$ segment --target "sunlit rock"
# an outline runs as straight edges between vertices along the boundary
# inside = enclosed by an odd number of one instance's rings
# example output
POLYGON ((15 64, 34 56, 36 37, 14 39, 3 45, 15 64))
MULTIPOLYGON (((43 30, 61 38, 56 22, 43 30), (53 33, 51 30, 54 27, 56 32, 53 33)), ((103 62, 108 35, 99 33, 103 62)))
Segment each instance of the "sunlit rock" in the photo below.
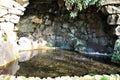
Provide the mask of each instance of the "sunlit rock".
POLYGON ((32 40, 29 39, 25 37, 21 37, 18 42, 19 42, 19 49, 22 50, 32 50, 33 49, 33 45, 32 40))
POLYGON ((111 25, 119 25, 120 23, 120 15, 118 14, 112 14, 114 15, 109 15, 107 21, 108 24, 111 25))
POLYGON ((11 18, 10 14, 4 16, 2 17, 6 20, 4 21, 10 22, 10 16, 11 18))
POLYGON ((29 0, 13 0, 15 1, 24 7, 27 7, 28 3, 29 5, 29 0))
POLYGON ((0 0, 0 6, 3 6, 7 8, 12 8, 10 9, 14 8, 13 9, 15 8, 20 10, 25 11, 25 8, 18 3, 12 0, 0 0))
POLYGON ((87 79, 94 80, 94 77, 93 77, 89 75, 85 75, 84 78, 87 79))
POLYGON ((120 13, 120 8, 116 6, 109 5, 104 7, 105 9, 107 14, 111 14, 120 13))
POLYGON ((13 8, 13 0, 0 0, 0 6, 3 6, 9 8, 7 7, 12 8, 13 8))
POLYGON ((120 26, 117 26, 115 30, 116 33, 114 33, 118 36, 120 36, 120 26))
POLYGON ((102 5, 114 4, 120 4, 120 0, 105 0, 105 1, 102 5))
MULTIPOLYGON (((14 24, 18 23, 20 18, 20 14, 21 15, 25 14, 23 13, 25 10, 24 6, 25 8, 28 4, 28 3, 23 6, 24 5, 21 5, 13 0, 0 0, 0 23, 1 21, 0 26, 0 69, 4 69, 3 73, 12 74, 14 75, 19 68, 18 63, 18 59, 22 56, 19 53, 19 47, 16 42, 17 36, 16 38, 16 33, 12 30, 14 30, 14 24)), ((29 45, 29 42, 26 44, 30 46, 31 42, 29 45)), ((33 55, 29 54, 32 55, 29 57, 35 56, 33 55)), ((24 48, 25 46, 26 45, 22 46, 24 48)), ((24 55, 27 56, 29 55, 24 55)))
POLYGON ((8 13, 10 14, 19 15, 23 15, 24 14, 23 11, 16 9, 8 9, 8 13))
POLYGON ((13 15, 8 15, 4 16, 5 21, 14 23, 18 23, 20 18, 19 16, 13 15))
POLYGON ((96 75, 94 76, 95 80, 101 80, 102 76, 100 75, 96 75))
POLYGON ((0 44, 0 68, 4 69, 4 73, 15 74, 18 69, 19 69, 18 62, 17 62, 19 58, 17 44, 14 42, 12 43, 8 41, 7 42, 3 41, 1 41, 0 44))
POLYGON ((11 15, 10 20, 10 22, 14 23, 18 23, 20 19, 20 17, 15 15, 11 15))
POLYGON ((33 41, 33 40, 26 37, 21 37, 18 42, 19 44, 19 48, 20 52, 22 50, 30 50, 39 49, 41 47, 46 47, 47 41, 43 40, 45 39, 36 40, 38 41, 33 41))
POLYGON ((13 33, 14 28, 14 24, 9 22, 3 22, 1 23, 0 24, 1 30, 2 30, 6 33, 7 39, 7 40, 12 41, 16 41, 16 35, 14 31, 13 33))
POLYGON ((0 6, 0 17, 2 17, 8 13, 7 9, 0 6))
POLYGON ((25 8, 18 3, 14 1, 12 1, 12 4, 14 7, 15 8, 22 11, 25 11, 25 8))

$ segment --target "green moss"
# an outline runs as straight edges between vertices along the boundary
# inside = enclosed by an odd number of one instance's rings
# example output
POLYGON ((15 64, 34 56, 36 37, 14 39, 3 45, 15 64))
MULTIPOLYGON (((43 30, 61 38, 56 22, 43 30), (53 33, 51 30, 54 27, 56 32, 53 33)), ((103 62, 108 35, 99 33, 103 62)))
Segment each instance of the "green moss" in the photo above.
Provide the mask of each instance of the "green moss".
POLYGON ((97 75, 94 73, 89 73, 88 75, 93 76, 97 75))
POLYGON ((109 80, 109 78, 104 76, 100 79, 103 80, 109 80))

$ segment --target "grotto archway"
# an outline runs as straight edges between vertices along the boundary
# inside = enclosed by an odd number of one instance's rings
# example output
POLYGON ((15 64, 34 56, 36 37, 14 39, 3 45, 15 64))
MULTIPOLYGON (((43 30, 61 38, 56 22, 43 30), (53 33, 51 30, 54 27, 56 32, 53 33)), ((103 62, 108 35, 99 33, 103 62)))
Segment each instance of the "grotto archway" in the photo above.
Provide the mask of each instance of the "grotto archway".
MULTIPOLYGON (((77 18, 73 20, 69 19, 68 15, 65 14, 64 10, 59 12, 57 9, 58 7, 57 1, 53 0, 47 0, 39 3, 30 1, 30 5, 28 6, 24 16, 22 16, 20 21, 19 23, 20 16, 24 14, 25 9, 29 2, 28 0, 4 0, 0 0, 0 26, 1 30, 0 31, 3 32, 3 34, 0 35, 1 40, 0 45, 4 43, 2 43, 2 37, 5 41, 6 40, 6 36, 8 37, 8 41, 13 45, 14 42, 16 46, 16 36, 14 32, 15 31, 14 26, 19 27, 18 32, 18 37, 21 38, 21 36, 30 38, 34 41, 38 40, 38 42, 44 42, 46 43, 42 45, 46 45, 50 47, 59 47, 65 49, 72 49, 81 52, 104 51, 102 50, 105 49, 113 49, 113 48, 108 48, 107 45, 109 46, 109 45, 111 42, 111 40, 105 32, 103 29, 107 25, 106 22, 103 21, 100 15, 101 14, 95 13, 90 14, 89 12, 85 13, 79 14, 78 18, 77 18), (45 4, 50 4, 45 7, 46 8, 40 8, 45 4), (5 36, 3 37, 4 32, 6 33, 5 36), (43 9, 43 12, 40 12, 41 9, 43 9), (30 11, 33 13, 32 15, 30 12, 30 11), (19 35, 22 33, 24 35, 19 35), (55 7, 56 5, 57 7, 57 8, 55 7), (30 10, 33 9, 33 11, 30 10), (59 14, 62 13, 62 15, 59 14), (50 5, 53 4, 55 5, 50 5), (45 13, 47 14, 42 14, 45 13), (32 3, 32 7, 31 5, 32 3), (96 46, 97 44, 97 48, 96 46)), ((106 3, 103 8, 105 8, 106 12, 108 12, 107 15, 109 15, 107 21, 109 25, 119 25, 119 10, 117 9, 113 6, 112 8, 111 6, 109 7, 106 3), (112 14, 110 13, 109 12, 108 8, 113 9, 111 10, 115 9, 112 14), (118 12, 117 14, 113 14, 117 11, 118 10, 118 12)), ((18 53, 14 51, 12 47, 13 53, 18 53)), ((11 52, 9 53, 10 57, 12 55, 11 52)), ((17 58, 15 56, 15 59, 13 58, 11 59, 15 60, 17 58)), ((16 72, 12 72, 13 75, 16 72)), ((115 2, 112 4, 116 4, 115 2)), ((32 48, 33 50, 33 47, 29 47, 32 48)), ((4 50, 7 48, 3 47, 5 48, 4 50)), ((36 1, 38 0, 34 0, 36 1)))
MULTIPOLYGON (((106 12, 102 10, 102 11, 97 12, 98 8, 95 8, 91 7, 81 12, 80 13, 77 18, 76 18, 73 20, 69 19, 68 11, 64 9, 65 10, 61 11, 62 15, 59 14, 59 8, 58 4, 56 0, 43 0, 39 1, 35 0, 29 0, 30 4, 27 7, 25 13, 20 22, 18 25, 24 27, 23 23, 26 19, 26 23, 32 23, 28 26, 33 26, 33 28, 31 28, 31 31, 22 31, 21 30, 25 30, 24 28, 20 28, 20 33, 21 32, 26 36, 29 36, 26 34, 29 34, 33 37, 33 35, 31 35, 32 32, 32 34, 36 31, 33 30, 36 30, 35 26, 37 26, 37 30, 39 31, 39 33, 35 33, 41 40, 41 36, 43 41, 44 40, 48 42, 47 46, 58 47, 65 49, 70 49, 80 51, 98 51, 103 52, 112 51, 114 46, 114 41, 115 43, 116 38, 114 30, 115 27, 111 26, 111 28, 107 23, 107 18, 108 14, 104 13, 106 12), (41 29, 41 30, 38 30, 38 27, 41 29), (28 16, 28 19, 25 17, 28 16), (68 27, 71 26, 70 28, 68 27), (68 34, 65 33, 67 32, 68 34), (97 44, 97 48, 96 46, 97 44), (45 29, 42 29, 43 28, 45 29)), ((21 33, 18 35, 21 36, 21 33)), ((107 5, 106 3, 105 5, 107 5)))
MULTIPOLYGON (((74 49, 78 51, 80 50, 86 51, 99 51, 99 50, 105 51, 100 48, 107 49, 103 47, 105 47, 108 46, 109 44, 112 45, 113 48, 114 37, 113 39, 110 39, 112 37, 110 36, 110 38, 108 37, 109 35, 105 34, 105 32, 109 33, 109 31, 108 30, 106 30, 107 23, 106 22, 103 22, 102 18, 100 18, 101 17, 100 14, 98 15, 98 13, 96 14, 94 13, 90 15, 90 13, 88 12, 84 14, 80 14, 78 20, 76 19, 73 24, 73 22, 71 22, 72 20, 68 20, 68 15, 65 14, 68 11, 64 12, 64 10, 60 12, 58 11, 59 10, 59 7, 56 0, 41 0, 41 1, 33 0, 28 1, 28 0, 13 0, 19 3, 21 5, 24 7, 25 6, 26 7, 27 5, 29 6, 26 8, 27 9, 23 17, 25 17, 26 15, 29 15, 29 19, 25 20, 29 22, 25 22, 28 23, 29 25, 26 25, 26 26, 29 26, 29 27, 26 27, 27 30, 29 29, 29 31, 25 31, 25 29, 22 28, 20 28, 20 32, 22 32, 25 36, 32 36, 32 37, 35 37, 33 39, 37 39, 40 38, 40 41, 41 41, 41 36, 43 36, 42 40, 48 41, 47 42, 51 42, 47 44, 48 46, 55 46, 67 49, 74 49), (39 35, 38 34, 36 36, 30 35, 33 34, 35 32, 35 30, 37 30, 37 33, 39 32, 39 35), (39 32, 38 27, 41 28, 41 31, 39 32), (99 45, 98 49, 97 47, 94 46, 99 45), (98 20, 96 20, 96 17, 99 18, 98 20), (30 26, 34 26, 31 29, 30 26), (94 29, 89 29, 90 27, 94 29), (30 5, 27 4, 30 2, 30 5), (92 20, 91 21, 89 19, 91 18, 92 20), (96 15, 96 17, 94 17, 94 15, 96 15), (36 28, 35 26, 37 26, 37 29, 36 28), (62 15, 59 14, 62 13, 62 15), (53 26, 53 27, 50 27, 50 26, 53 26), (56 28, 56 26, 59 26, 56 28), (99 19, 101 19, 101 20, 99 20, 99 19), (94 20, 93 22, 92 20, 94 20), (100 23, 99 21, 101 21, 100 23), (68 26, 70 26, 69 28, 68 26), (22 29, 23 31, 21 31, 22 29), (42 30, 44 30, 43 32, 42 30), (40 32, 42 32, 41 34, 40 32), (67 34, 65 32, 67 32, 67 34), (37 38, 36 36, 38 36, 37 38), (102 26, 102 28, 101 27, 102 26)), ((116 23, 116 22, 114 22, 116 20, 115 17, 116 15, 114 16, 109 13, 109 5, 108 4, 115 4, 119 2, 119 0, 118 1, 106 1, 103 8, 104 8, 104 10, 103 13, 107 12, 107 15, 109 15, 107 21, 109 25, 113 24, 112 22, 116 23)), ((20 26, 21 23, 23 24, 24 21, 19 23, 17 26, 20 26)), ((114 13, 117 13, 115 12, 117 10, 113 11, 114 13)), ((112 9, 117 9, 112 7, 112 9)), ((2 22, 4 22, 4 20, 2 22)), ((111 47, 110 49, 112 49, 111 47)), ((111 6, 110 7, 111 8, 111 6)))

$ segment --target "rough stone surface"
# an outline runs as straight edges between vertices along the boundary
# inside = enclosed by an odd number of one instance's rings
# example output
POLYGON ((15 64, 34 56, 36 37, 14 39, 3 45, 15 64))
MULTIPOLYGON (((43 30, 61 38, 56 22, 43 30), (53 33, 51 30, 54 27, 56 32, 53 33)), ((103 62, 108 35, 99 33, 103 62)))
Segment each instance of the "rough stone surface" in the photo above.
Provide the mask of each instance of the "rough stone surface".
POLYGON ((111 25, 119 25, 120 23, 120 15, 118 14, 112 14, 114 15, 109 15, 107 21, 108 24, 111 25))
POLYGON ((29 5, 29 0, 13 0, 15 1, 24 7, 27 7, 28 3, 29 5))
POLYGON ((114 4, 120 4, 120 0, 105 0, 104 4, 102 5, 114 4))
POLYGON ((14 30, 14 24, 18 23, 20 18, 20 15, 23 15, 23 10, 24 12, 25 8, 16 2, 12 0, 0 0, 0 68, 3 69, 4 69, 5 73, 12 74, 14 75, 19 68, 18 63, 19 56, 18 51, 18 46, 16 40, 17 39, 16 34, 13 30, 14 30))
MULTIPOLYGON (((73 49, 87 51, 98 51, 103 49, 107 49, 104 47, 112 44, 112 45, 114 44, 113 41, 114 39, 109 40, 111 36, 108 35, 114 34, 110 31, 106 30, 105 31, 106 27, 105 22, 108 22, 109 25, 115 25, 119 23, 119 20, 115 21, 116 17, 115 19, 113 15, 109 15, 111 16, 107 18, 109 19, 102 23, 102 19, 100 19, 100 17, 93 13, 94 14, 89 13, 85 14, 80 14, 79 16, 79 20, 74 21, 76 22, 72 22, 67 18, 65 21, 64 19, 69 16, 65 14, 63 10, 62 14, 63 12, 63 15, 59 15, 59 18, 58 15, 59 11, 58 10, 59 7, 58 6, 57 1, 51 0, 41 1, 43 0, 39 1, 35 0, 37 1, 29 1, 31 2, 29 6, 28 5, 27 10, 25 13, 26 17, 23 17, 17 27, 19 27, 19 34, 18 32, 19 37, 22 36, 26 36, 31 38, 34 40, 42 41, 40 40, 43 39, 47 41, 49 43, 46 45, 50 46, 54 46, 69 49, 73 49), (94 47, 97 45, 99 45, 98 47, 94 47), (107 34, 105 33, 107 33, 111 33, 112 34, 107 34), (34 16, 29 16, 29 15, 33 15, 34 16), (67 16, 64 16, 65 15, 67 16), (93 17, 94 16, 96 17, 93 17), (25 23, 27 24, 24 24, 25 23), (100 25, 97 25, 98 24, 100 25)), ((107 14, 112 14, 118 12, 118 7, 112 6, 112 7, 107 4, 117 4, 115 0, 114 1, 110 0, 112 2, 110 2, 107 0, 105 6, 104 6, 107 12, 107 14)), ((120 0, 116 0, 118 1, 120 0)))
POLYGON ((120 7, 118 6, 108 5, 104 7, 103 8, 107 11, 104 11, 108 14, 114 14, 118 13, 119 15, 120 11, 120 7))
MULTIPOLYGON (((31 1, 31 4, 35 6, 29 6, 27 9, 31 11, 26 11, 27 14, 33 13, 32 14, 45 13, 51 13, 51 17, 50 15, 44 15, 44 17, 40 18, 39 17, 41 16, 35 18, 32 17, 28 19, 26 19, 19 23, 21 24, 19 25, 23 24, 20 28, 20 31, 26 35, 26 36, 30 37, 34 39, 38 39, 42 36, 46 41, 51 42, 49 45, 65 48, 71 48, 80 50, 78 49, 84 49, 84 51, 90 48, 95 48, 91 50, 94 51, 95 49, 95 51, 104 46, 107 46, 109 43, 108 39, 106 36, 106 35, 103 30, 103 23, 102 25, 99 16, 92 17, 95 14, 83 14, 86 16, 81 15, 78 17, 82 19, 81 21, 77 21, 72 24, 73 23, 64 22, 64 24, 58 22, 63 20, 65 17, 63 18, 62 16, 55 18, 54 17, 60 12, 56 9, 60 7, 59 6, 57 3, 57 1, 51 0, 46 0, 42 1, 42 0, 40 1, 31 1), (100 21, 97 21, 96 19, 96 25, 95 22, 91 20, 90 19, 90 18, 94 20, 95 20, 95 17, 100 20, 100 21), (98 48, 93 46, 98 45, 96 44, 100 44, 100 46, 98 48), (31 33, 28 35, 25 33, 31 33), (98 26, 97 24, 101 24, 101 25, 98 26), (86 40, 85 41, 85 42, 82 41, 86 40), (44 7, 42 6, 45 5, 44 7), (57 6, 56 8, 54 7, 57 6), (85 21, 87 20, 88 22, 85 21), (25 23, 26 23, 28 24, 24 24, 25 23), (36 27, 37 25, 37 29, 36 27), (58 28, 55 28, 56 27, 58 28), (31 34, 32 33, 34 34, 31 34)), ((25 10, 26 5, 28 5, 29 1, 27 0, 10 0, 9 4, 8 5, 8 0, 1 0, 0 3, 1 9, 0 7, 1 11, 0 15, 1 15, 0 21, 3 22, 5 21, 13 23, 18 23, 20 18, 20 15, 23 15, 23 11, 25 10)), ((107 0, 104 5, 106 5, 105 8, 107 12, 107 13, 111 14, 115 13, 119 13, 119 7, 113 6, 109 6, 109 4, 118 4, 120 1, 118 0, 107 0)), ((109 25, 118 25, 119 23, 119 15, 109 15, 107 21, 109 25)), ((65 13, 63 12, 62 12, 63 14, 65 13)))
MULTIPOLYGON (((54 46, 63 48, 72 49, 79 51, 98 51, 102 49, 109 44, 110 44, 110 40, 109 42, 108 38, 104 32, 103 27, 104 29, 105 25, 103 25, 102 21, 98 15, 94 14, 94 13, 90 15, 90 13, 79 15, 79 19, 81 19, 79 22, 78 20, 72 23, 69 21, 70 22, 64 21, 65 17, 67 17, 62 15, 66 15, 64 10, 62 13, 59 18, 58 15, 61 12, 57 10, 59 7, 59 3, 58 5, 57 1, 51 0, 43 0, 39 1, 31 1, 31 4, 34 6, 29 6, 28 9, 30 11, 26 11, 27 14, 33 14, 35 15, 41 13, 40 16, 36 17, 33 16, 28 19, 21 21, 19 26, 21 26, 19 30, 21 32, 26 35, 21 35, 23 36, 27 36, 35 40, 41 41, 41 39, 45 39, 48 43, 49 42, 48 46, 54 46), (99 47, 95 47, 95 45, 98 45, 99 43, 99 47), (48 13, 47 15, 43 15, 44 13, 48 13), (96 15, 94 18, 93 15, 96 15), (62 22, 63 22, 65 23, 60 23, 62 22), (59 23, 60 20, 61 22, 59 23), (101 25, 96 25, 99 24, 101 25), (44 8, 43 6, 44 4, 44 8)), ((5 22, 10 22, 12 25, 13 23, 15 24, 19 22, 20 16, 24 14, 25 8, 29 3, 29 0, 1 0, 0 3, 0 10, 1 8, 0 17, 0 21, 2 22, 7 21, 5 22)), ((104 8, 106 10, 107 14, 111 14, 108 16, 107 23, 110 25, 118 25, 120 24, 119 15, 120 9, 119 11, 119 6, 114 6, 110 4, 112 4, 116 5, 120 3, 120 0, 106 0, 106 2, 102 5, 105 5, 104 8)), ((12 36, 13 34, 13 33, 11 34, 12 36)), ((9 35, 11 35, 10 34, 6 34, 9 35)))
POLYGON ((120 36, 120 26, 117 26, 115 30, 117 36, 120 36))
MULTIPOLYGON (((32 38, 34 40, 42 41, 40 40, 43 39, 47 41, 47 46, 55 47, 59 47, 65 49, 70 49, 83 52, 96 51, 104 50, 106 45, 110 44, 110 40, 109 42, 108 38, 104 32, 103 28, 106 26, 102 23, 102 20, 99 15, 93 13, 93 14, 90 15, 88 14, 87 13, 88 17, 85 17, 84 14, 81 15, 78 20, 71 22, 67 23, 69 22, 60 23, 60 22, 53 21, 52 24, 46 24, 47 21, 51 19, 50 18, 46 19, 45 16, 39 18, 43 21, 41 24, 40 24, 32 22, 33 21, 32 18, 34 19, 34 16, 26 16, 22 18, 21 17, 20 23, 15 27, 19 27, 18 36, 21 37, 26 36, 32 38), (81 21, 81 19, 84 15, 84 17, 81 21), (96 48, 96 45, 100 45, 98 46, 96 48), (87 20, 88 22, 85 21, 87 20)), ((50 17, 52 16, 48 15, 46 15, 50 17)))
POLYGON ((1 7, 0 10, 0 17, 1 17, 7 14, 8 13, 7 9, 1 7))

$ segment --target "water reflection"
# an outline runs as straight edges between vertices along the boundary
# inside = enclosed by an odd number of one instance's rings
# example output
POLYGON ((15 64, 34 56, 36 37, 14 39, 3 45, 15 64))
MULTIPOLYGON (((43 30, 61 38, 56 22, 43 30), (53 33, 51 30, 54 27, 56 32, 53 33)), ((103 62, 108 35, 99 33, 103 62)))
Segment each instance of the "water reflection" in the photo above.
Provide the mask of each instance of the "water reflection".
POLYGON ((33 76, 44 77, 48 77, 65 76, 69 75, 70 76, 75 76, 73 75, 79 76, 90 73, 101 74, 107 74, 116 73, 120 73, 120 67, 111 65, 109 64, 107 64, 95 61, 91 59, 88 59, 84 57, 77 53, 69 51, 61 50, 41 50, 37 51, 34 52, 38 53, 37 56, 31 57, 33 58, 28 61, 20 63, 21 68, 20 69, 16 74, 16 75, 33 76))

